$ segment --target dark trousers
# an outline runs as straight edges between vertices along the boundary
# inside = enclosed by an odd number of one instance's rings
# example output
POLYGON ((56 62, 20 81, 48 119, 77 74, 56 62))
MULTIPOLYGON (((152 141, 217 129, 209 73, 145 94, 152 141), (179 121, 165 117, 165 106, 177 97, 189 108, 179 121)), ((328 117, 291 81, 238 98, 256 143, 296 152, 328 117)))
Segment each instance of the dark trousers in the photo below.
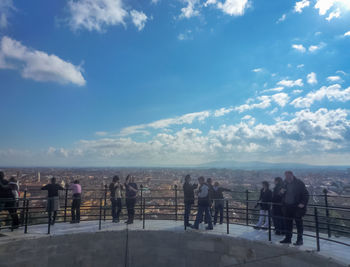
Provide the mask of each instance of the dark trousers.
POLYGON ((285 225, 285 219, 282 210, 282 206, 275 205, 274 204, 272 208, 272 212, 273 218, 272 216, 274 227, 275 227, 275 231, 280 233, 284 233, 285 228, 284 223, 285 225))
POLYGON ((71 209, 72 221, 75 222, 80 222, 80 214, 81 198, 79 193, 79 196, 73 196, 73 199, 71 209))
POLYGON ((303 223, 302 219, 303 213, 302 209, 299 208, 293 205, 294 206, 290 206, 286 205, 288 206, 284 206, 285 225, 285 229, 286 239, 291 239, 293 234, 293 222, 294 220, 296 225, 297 231, 297 236, 298 240, 302 240, 303 238, 303 223))
POLYGON ((16 229, 19 225, 19 218, 17 212, 17 210, 18 204, 16 200, 5 200, 3 206, 9 213, 11 217, 12 221, 12 227, 16 227, 16 229))
POLYGON ((136 198, 126 198, 126 204, 128 215, 128 220, 129 222, 133 222, 134 219, 135 209, 136 198))
POLYGON ((111 198, 112 208, 112 215, 113 221, 119 220, 119 217, 122 209, 122 205, 121 198, 111 198))
POLYGON ((189 219, 191 212, 192 203, 185 203, 185 207, 184 220, 184 225, 188 226, 189 224, 189 219))
POLYGON ((220 224, 224 223, 223 222, 223 217, 224 205, 224 201, 222 200, 216 200, 215 203, 215 207, 214 222, 214 226, 217 223, 218 215, 220 215, 220 224))
POLYGON ((196 219, 194 225, 195 228, 198 228, 199 224, 203 217, 203 212, 205 216, 205 220, 208 224, 208 228, 213 228, 212 220, 211 216, 210 209, 209 205, 198 205, 198 209, 196 219))

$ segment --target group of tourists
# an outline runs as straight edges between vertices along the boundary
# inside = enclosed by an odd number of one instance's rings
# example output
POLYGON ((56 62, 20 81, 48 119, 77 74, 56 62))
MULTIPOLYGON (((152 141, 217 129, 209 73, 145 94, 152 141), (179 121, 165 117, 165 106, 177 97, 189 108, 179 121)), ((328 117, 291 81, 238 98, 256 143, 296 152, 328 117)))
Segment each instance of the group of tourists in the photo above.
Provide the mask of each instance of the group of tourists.
MULTIPOLYGON (((284 180, 279 177, 275 177, 273 191, 270 190, 268 181, 263 181, 258 202, 256 206, 260 208, 259 219, 254 228, 258 230, 269 228, 269 218, 272 218, 274 229, 276 235, 285 235, 285 238, 279 243, 291 243, 293 232, 293 222, 295 221, 297 232, 297 240, 294 245, 303 245, 303 216, 305 215, 309 197, 309 194, 304 183, 299 179, 295 177, 291 171, 286 171, 284 180)), ((219 182, 213 183, 212 178, 206 179, 202 176, 198 178, 198 184, 191 182, 191 175, 186 175, 183 186, 185 211, 184 212, 184 221, 185 227, 190 227, 194 229, 199 229, 199 224, 203 222, 207 225, 206 230, 212 230, 219 220, 219 224, 223 224, 224 199, 223 192, 232 190, 220 186, 219 182), (197 196, 198 201, 196 217, 193 226, 190 222, 191 209, 195 202, 195 193, 197 196)), ((131 175, 127 176, 123 184, 118 175, 115 175, 109 185, 112 221, 116 223, 120 222, 120 216, 125 198, 125 203, 128 215, 127 224, 132 224, 134 220, 135 206, 138 191, 138 187, 131 175)), ((19 193, 19 185, 14 177, 6 180, 3 172, 0 172, 0 211, 4 210, 8 211, 12 219, 12 229, 18 228, 19 224, 19 219, 17 214, 19 193)), ((50 183, 40 189, 48 191, 47 206, 48 218, 51 225, 55 224, 57 213, 60 207, 59 202, 59 191, 66 190, 62 186, 56 183, 56 179, 53 176, 50 183)), ((71 223, 80 223, 80 210, 82 190, 78 180, 74 180, 68 187, 72 193, 72 197, 71 214, 72 218, 71 223)))
POLYGON ((279 243, 284 243, 288 244, 291 243, 293 232, 293 221, 295 221, 297 232, 297 240, 294 245, 303 245, 303 217, 306 213, 307 206, 309 198, 309 194, 303 181, 295 177, 291 171, 286 171, 284 180, 280 177, 275 177, 274 182, 275 186, 272 192, 267 181, 263 181, 259 199, 257 206, 260 206, 260 210, 258 223, 255 225, 255 229, 268 229, 269 225, 269 212, 271 212, 276 235, 285 235, 285 238, 279 243))
MULTIPOLYGON (((271 192, 268 181, 263 181, 258 202, 256 206, 260 208, 259 219, 254 228, 258 230, 261 229, 268 229, 269 225, 269 216, 271 216, 274 226, 275 235, 285 235, 285 238, 279 243, 286 244, 290 244, 292 240, 294 220, 297 228, 297 241, 293 244, 298 246, 303 244, 303 217, 306 213, 307 203, 308 205, 309 194, 304 183, 299 179, 295 177, 292 171, 286 171, 284 180, 278 176, 274 180, 275 187, 271 192)), ((201 222, 207 224, 206 230, 212 230, 214 225, 217 223, 218 215, 220 215, 220 224, 223 224, 223 219, 224 199, 223 192, 231 190, 219 186, 219 182, 215 182, 213 187, 211 177, 206 180, 202 176, 197 179, 199 184, 193 183, 192 185, 190 175, 186 175, 183 186, 185 210, 184 215, 184 223, 186 227, 190 227, 194 229, 198 229, 201 222), (195 200, 195 191, 198 199, 197 214, 193 225, 189 223, 191 208, 195 200), (214 216, 212 216, 213 212, 214 207, 214 216)))
POLYGON ((184 223, 186 227, 190 227, 194 229, 198 229, 201 222, 203 222, 203 213, 204 215, 204 222, 209 225, 205 228, 208 230, 212 230, 214 225, 218 224, 217 223, 218 216, 220 216, 220 221, 218 222, 222 225, 223 221, 224 199, 223 192, 232 190, 221 187, 218 182, 213 183, 211 178, 208 178, 205 182, 205 178, 202 176, 198 178, 198 184, 191 184, 191 179, 190 175, 186 175, 184 185, 183 183, 184 199, 185 208, 184 217, 184 223), (189 219, 191 211, 191 208, 194 203, 195 197, 195 189, 197 194, 198 200, 198 208, 196 217, 195 221, 193 225, 189 223, 189 219), (214 206, 214 217, 212 221, 212 218, 213 208, 214 206))

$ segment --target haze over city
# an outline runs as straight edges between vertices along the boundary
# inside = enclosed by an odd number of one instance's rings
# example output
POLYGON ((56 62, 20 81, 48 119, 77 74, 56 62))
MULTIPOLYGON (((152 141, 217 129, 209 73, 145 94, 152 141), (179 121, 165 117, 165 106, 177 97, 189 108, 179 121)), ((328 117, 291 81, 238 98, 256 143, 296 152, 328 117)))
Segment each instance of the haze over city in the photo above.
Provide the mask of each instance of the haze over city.
POLYGON ((350 53, 350 1, 344 0, 263 1, 251 0, 150 0, 144 1, 110 0, 22 1, 0 0, 0 89, 1 93, 0 118, 0 166, 145 166, 220 166, 211 163, 228 162, 224 167, 242 162, 294 163, 322 166, 349 166, 350 146, 350 53))

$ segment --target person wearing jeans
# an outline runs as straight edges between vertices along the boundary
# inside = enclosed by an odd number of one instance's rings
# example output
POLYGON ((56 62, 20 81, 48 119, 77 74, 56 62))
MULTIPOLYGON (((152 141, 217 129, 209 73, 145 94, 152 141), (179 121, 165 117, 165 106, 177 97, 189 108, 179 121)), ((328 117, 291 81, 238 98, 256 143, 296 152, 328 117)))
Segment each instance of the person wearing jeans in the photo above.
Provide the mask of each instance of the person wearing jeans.
POLYGON ((80 215, 81 197, 81 191, 82 193, 81 186, 78 180, 75 180, 69 187, 70 190, 72 190, 72 202, 71 211, 72 219, 71 223, 80 223, 80 215))
POLYGON ((208 227, 205 228, 208 230, 213 230, 213 226, 212 221, 210 210, 210 203, 209 188, 207 184, 205 183, 204 176, 203 178, 202 176, 198 178, 199 184, 200 184, 198 192, 198 209, 195 222, 193 226, 192 227, 193 229, 197 229, 199 228, 199 224, 203 217, 203 212, 205 215, 205 220, 208 224, 208 227))
POLYGON ((113 222, 117 223, 119 222, 119 218, 122 208, 122 203, 121 201, 123 186, 121 185, 119 176, 115 175, 112 182, 109 186, 110 192, 110 196, 112 207, 112 218, 113 222))
POLYGON ((223 217, 224 203, 224 199, 223 192, 232 192, 230 191, 232 190, 221 187, 220 187, 218 182, 215 182, 214 184, 213 191, 213 195, 215 211, 214 216, 214 225, 216 225, 218 217, 219 214, 220 216, 220 224, 224 223, 223 222, 223 217))
POLYGON ((191 214, 191 208, 194 203, 194 190, 199 186, 196 184, 192 184, 190 183, 191 179, 190 175, 186 175, 185 179, 185 183, 183 184, 184 198, 185 211, 184 214, 184 224, 186 227, 191 225, 189 222, 190 212, 191 214))
POLYGON ((132 224, 134 219, 135 209, 136 198, 138 190, 137 184, 134 182, 134 178, 132 176, 128 175, 126 178, 125 184, 126 196, 126 203, 128 215, 128 220, 124 223, 131 224, 132 224))

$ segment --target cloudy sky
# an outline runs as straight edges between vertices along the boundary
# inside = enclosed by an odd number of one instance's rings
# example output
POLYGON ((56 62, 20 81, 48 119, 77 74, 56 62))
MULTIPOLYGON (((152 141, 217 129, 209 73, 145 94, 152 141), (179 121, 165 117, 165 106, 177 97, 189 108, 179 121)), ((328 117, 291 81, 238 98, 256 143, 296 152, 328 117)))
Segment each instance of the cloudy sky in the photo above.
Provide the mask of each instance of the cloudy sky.
POLYGON ((36 0, 30 1, 0 0, 0 166, 185 166, 223 160, 308 163, 322 165, 345 165, 350 161, 350 0, 273 0, 269 1, 249 0, 66 0, 56 1, 36 0))

